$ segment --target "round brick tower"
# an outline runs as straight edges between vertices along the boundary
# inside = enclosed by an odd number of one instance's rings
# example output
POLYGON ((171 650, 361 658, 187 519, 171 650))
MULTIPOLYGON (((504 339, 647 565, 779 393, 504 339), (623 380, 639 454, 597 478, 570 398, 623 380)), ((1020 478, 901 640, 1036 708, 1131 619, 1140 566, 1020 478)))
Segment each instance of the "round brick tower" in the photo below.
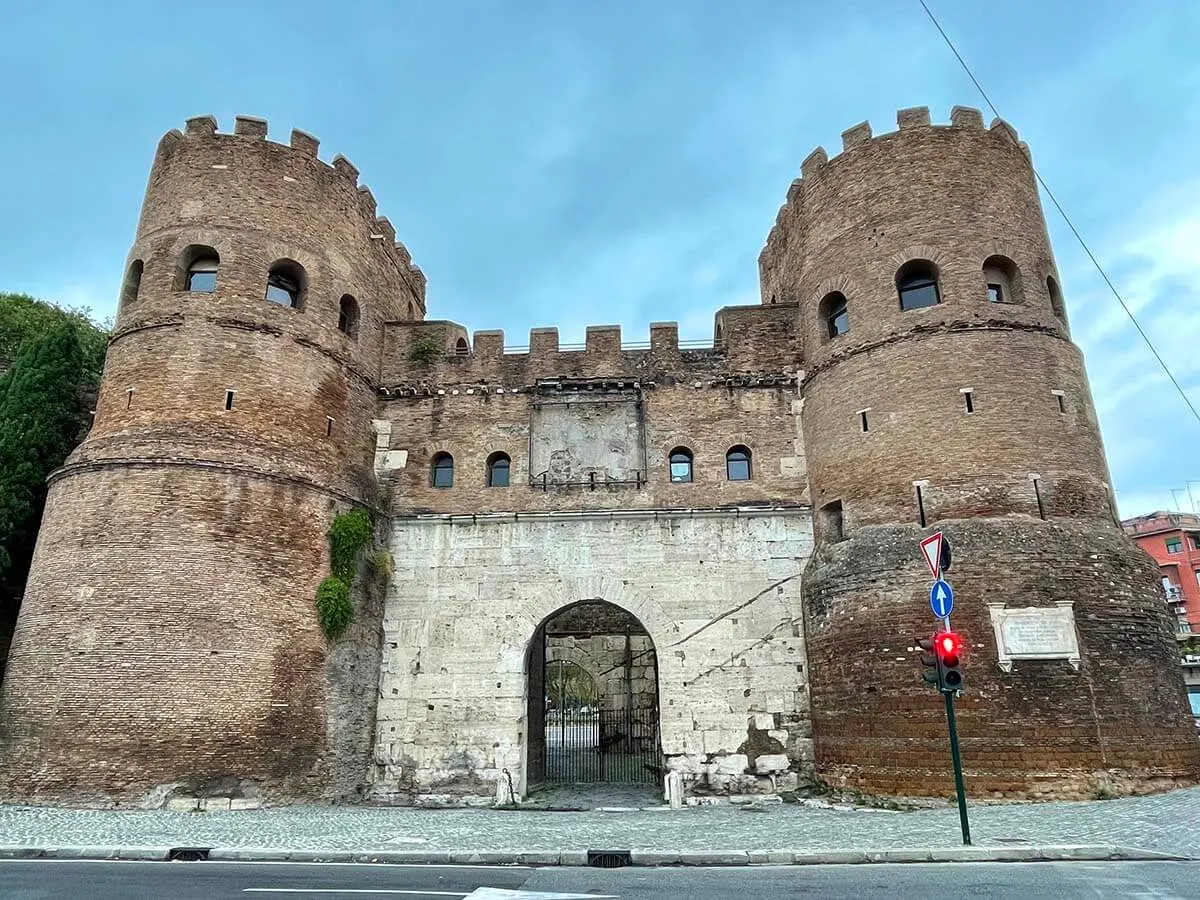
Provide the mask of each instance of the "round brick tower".
POLYGON ((1028 150, 1002 120, 985 129, 979 111, 955 107, 951 126, 931 126, 926 108, 901 111, 898 131, 873 138, 868 123, 844 132, 844 153, 830 160, 820 148, 806 160, 761 257, 764 302, 800 301, 804 347, 802 417, 817 542, 803 585, 817 770, 831 782, 880 793, 924 795, 953 793, 942 697, 922 680, 916 641, 935 629, 928 598, 931 579, 918 550, 919 539, 941 529, 953 542, 954 626, 968 641, 959 722, 967 787, 972 795, 1090 796, 1098 789, 1141 791, 1191 781, 1200 773, 1200 751, 1189 716, 1170 620, 1152 563, 1123 534, 1116 522, 1107 466, 1080 350, 1072 343, 1028 150), (1078 650, 1053 658, 1027 658, 1043 638, 1005 629, 1006 611, 1031 609, 1033 629, 1061 627, 1060 647, 1074 635, 1078 650))
POLYGON ((267 122, 239 116, 234 134, 218 134, 216 120, 202 116, 163 136, 154 160, 90 435, 51 478, 49 496, 10 657, 0 710, 0 781, 5 797, 136 800, 163 793, 165 785, 221 781, 268 796, 313 796, 328 788, 326 644, 313 609, 316 586, 328 571, 327 528, 338 511, 374 502, 372 419, 386 320, 422 317, 424 280, 347 160, 319 161, 317 140, 295 130, 289 146, 266 141, 267 122))

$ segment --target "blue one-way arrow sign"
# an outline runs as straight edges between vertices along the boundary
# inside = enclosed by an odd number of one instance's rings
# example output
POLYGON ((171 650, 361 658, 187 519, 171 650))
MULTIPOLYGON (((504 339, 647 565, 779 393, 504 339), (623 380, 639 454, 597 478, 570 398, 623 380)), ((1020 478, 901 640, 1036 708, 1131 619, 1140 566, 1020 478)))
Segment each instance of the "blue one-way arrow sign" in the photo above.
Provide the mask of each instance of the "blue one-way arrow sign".
POLYGON ((950 585, 946 581, 939 579, 933 585, 930 592, 930 605, 933 612, 938 618, 945 618, 950 615, 953 608, 953 592, 950 585))

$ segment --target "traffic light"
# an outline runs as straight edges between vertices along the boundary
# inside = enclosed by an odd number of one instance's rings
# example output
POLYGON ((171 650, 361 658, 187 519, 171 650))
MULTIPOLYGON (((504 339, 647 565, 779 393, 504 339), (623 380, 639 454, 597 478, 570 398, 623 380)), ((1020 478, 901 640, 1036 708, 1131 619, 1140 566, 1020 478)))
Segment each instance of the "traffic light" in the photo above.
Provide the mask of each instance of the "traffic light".
POLYGON ((921 652, 920 657, 923 668, 922 677, 925 682, 940 687, 940 681, 938 669, 938 658, 935 649, 935 636, 918 639, 918 645, 921 652))
POLYGON ((936 633, 934 640, 940 689, 945 692, 952 692, 960 689, 963 681, 963 675, 961 669, 961 658, 963 643, 960 635, 952 631, 936 633))

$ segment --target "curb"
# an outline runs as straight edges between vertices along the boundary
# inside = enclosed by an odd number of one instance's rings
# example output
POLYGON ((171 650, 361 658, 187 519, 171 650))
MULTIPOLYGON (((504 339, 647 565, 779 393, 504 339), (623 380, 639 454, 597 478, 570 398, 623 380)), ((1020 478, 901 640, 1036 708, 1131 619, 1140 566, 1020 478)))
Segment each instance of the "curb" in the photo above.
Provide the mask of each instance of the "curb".
MULTIPOLYGON (((1111 845, 1051 845, 1043 846, 964 847, 912 849, 794 851, 776 850, 719 852, 630 850, 625 865, 636 867, 704 867, 783 866, 966 862, 1047 862, 1060 861, 1161 860, 1188 861, 1191 857, 1111 845)), ((58 846, 26 847, 0 847, 0 860, 100 860, 159 861, 197 859, 232 862, 325 862, 423 865, 548 866, 589 866, 588 851, 513 851, 495 852, 473 851, 322 851, 274 848, 58 846)))

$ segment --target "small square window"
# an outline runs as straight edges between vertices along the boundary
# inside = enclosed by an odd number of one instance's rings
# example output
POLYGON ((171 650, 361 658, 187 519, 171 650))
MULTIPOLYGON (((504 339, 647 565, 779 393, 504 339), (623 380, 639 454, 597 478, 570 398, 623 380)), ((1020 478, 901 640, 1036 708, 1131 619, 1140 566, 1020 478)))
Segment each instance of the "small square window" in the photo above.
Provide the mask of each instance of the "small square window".
POLYGON ((1000 303, 1004 302, 1004 295, 1003 286, 998 283, 989 283, 987 286, 988 301, 994 303, 1000 303))

